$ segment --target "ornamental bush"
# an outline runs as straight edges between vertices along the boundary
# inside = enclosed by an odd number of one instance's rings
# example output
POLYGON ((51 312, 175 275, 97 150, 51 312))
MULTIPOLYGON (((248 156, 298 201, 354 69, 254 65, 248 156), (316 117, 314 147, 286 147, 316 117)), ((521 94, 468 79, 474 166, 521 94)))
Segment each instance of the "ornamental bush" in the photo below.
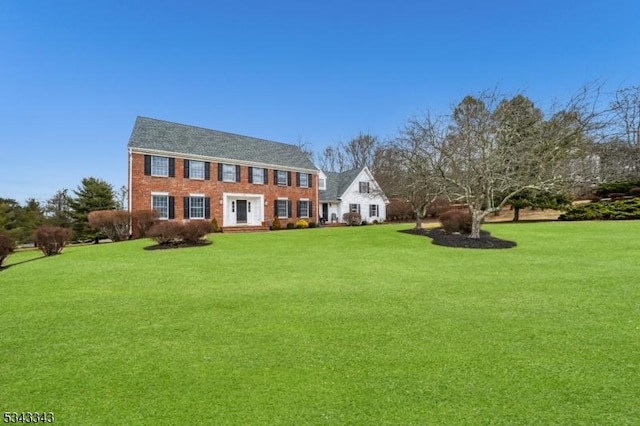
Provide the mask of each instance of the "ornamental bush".
POLYGON ((160 245, 179 244, 182 240, 181 232, 182 230, 182 223, 174 221, 158 221, 148 230, 147 235, 160 245))
POLYGON ((201 241, 206 235, 212 231, 212 227, 211 222, 204 220, 196 220, 181 224, 182 228, 181 232, 182 242, 189 244, 195 245, 201 242, 201 241))
POLYGON ((0 266, 1 268, 5 259, 14 251, 15 247, 15 243, 12 237, 8 233, 0 231, 0 266))
POLYGON ((291 222, 290 222, 286 224, 286 229, 295 229, 295 224, 291 222))
POLYGON ((282 227, 278 217, 275 217, 273 221, 271 226, 271 230, 280 230, 282 227))
POLYGON ((121 210, 100 210, 89 212, 89 213, 87 218, 90 226, 102 233, 111 240, 115 242, 125 240, 129 238, 131 217, 128 211, 121 210))
POLYGON ((222 232, 221 231, 221 230, 217 220, 216 217, 213 217, 211 221, 211 232, 216 233, 222 232))
POLYGON ((305 220, 303 219, 301 219, 297 221, 295 225, 295 228, 300 229, 305 229, 309 227, 309 223, 305 220))
POLYGON ((310 223, 309 221, 308 227, 311 228, 315 228, 317 227, 317 223, 312 221, 310 223))
POLYGON ((450 234, 455 232, 467 234, 471 232, 472 224, 472 218, 470 213, 468 210, 458 209, 452 209, 439 215, 439 221, 446 233, 450 234))
POLYGON ((345 223, 349 226, 356 226, 361 224, 362 223, 362 219, 360 213, 352 212, 348 212, 350 213, 344 213, 343 215, 343 219, 345 223))
POLYGON ((61 253, 66 243, 72 240, 72 231, 67 228, 52 226, 41 226, 33 233, 33 239, 37 247, 42 251, 45 256, 52 256, 61 253))
POLYGON ((133 236, 137 238, 142 238, 147 237, 147 233, 150 228, 158 221, 159 217, 159 212, 156 210, 138 210, 131 213, 132 230, 133 236))

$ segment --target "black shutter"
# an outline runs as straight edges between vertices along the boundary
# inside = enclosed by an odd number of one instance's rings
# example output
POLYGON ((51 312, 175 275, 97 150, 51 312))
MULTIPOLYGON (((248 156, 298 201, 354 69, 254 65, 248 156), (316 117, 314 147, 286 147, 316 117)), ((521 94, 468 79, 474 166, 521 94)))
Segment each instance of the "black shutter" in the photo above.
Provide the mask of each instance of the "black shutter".
POLYGON ((205 219, 210 219, 211 215, 210 210, 210 197, 205 197, 204 201, 205 203, 205 219))
POLYGON ((248 183, 253 183, 253 167, 248 166, 248 183))
POLYGON ((169 163, 169 177, 175 177, 175 158, 170 157, 168 161, 169 163))
MULTIPOLYGON (((292 185, 291 176, 291 172, 287 172, 287 185, 290 186, 292 185)), ((289 217, 291 217, 290 215, 289 217)))
POLYGON ((296 172, 296 186, 299 187, 300 187, 300 172, 296 172))
POLYGON ((189 178, 189 160, 185 159, 184 162, 184 178, 189 178))
POLYGON ((278 206, 279 200, 274 200, 274 218, 278 217, 278 206))
POLYGON ((297 209, 296 213, 297 213, 296 215, 299 219, 301 216, 301 202, 299 199, 297 202, 297 209))
POLYGON ((272 172, 274 172, 273 176, 274 180, 274 185, 277 185, 278 183, 278 170, 273 169, 275 170, 272 172))
POLYGON ((144 175, 148 175, 147 176, 151 175, 151 156, 149 155, 144 155, 144 175))
POLYGON ((292 216, 292 204, 291 200, 286 200, 288 213, 288 218, 291 218, 292 216))
POLYGON ((268 169, 263 169, 263 172, 264 184, 268 184, 268 169))
POLYGON ((210 162, 205 162, 205 180, 210 180, 210 162))
POLYGON ((183 200, 183 215, 184 219, 189 219, 190 217, 190 198, 188 197, 184 197, 183 200))
POLYGON ((169 204, 168 208, 169 206, 168 218, 170 219, 174 219, 175 217, 175 199, 173 196, 169 196, 168 198, 169 204))
POLYGON ((222 181, 223 179, 223 165, 222 163, 218 163, 218 181, 222 181))
POLYGON ((313 176, 312 174, 308 174, 308 187, 311 188, 313 187, 313 176))
POLYGON ((368 182, 366 182, 367 192, 368 194, 370 191, 370 183, 368 182))
POLYGON ((313 207, 312 201, 308 201, 308 215, 312 220, 315 219, 315 214, 313 214, 312 205, 313 207))
POLYGON ((241 167, 240 165, 236 165, 235 167, 236 171, 236 181, 237 183, 241 182, 241 167))

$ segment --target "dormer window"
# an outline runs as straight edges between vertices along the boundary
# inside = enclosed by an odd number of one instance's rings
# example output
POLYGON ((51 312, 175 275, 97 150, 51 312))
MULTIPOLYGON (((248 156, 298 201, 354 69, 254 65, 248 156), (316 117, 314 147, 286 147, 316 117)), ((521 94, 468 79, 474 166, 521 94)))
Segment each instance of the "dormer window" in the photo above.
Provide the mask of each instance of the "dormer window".
POLYGON ((319 178, 319 189, 322 190, 326 190, 326 179, 322 178, 319 178))

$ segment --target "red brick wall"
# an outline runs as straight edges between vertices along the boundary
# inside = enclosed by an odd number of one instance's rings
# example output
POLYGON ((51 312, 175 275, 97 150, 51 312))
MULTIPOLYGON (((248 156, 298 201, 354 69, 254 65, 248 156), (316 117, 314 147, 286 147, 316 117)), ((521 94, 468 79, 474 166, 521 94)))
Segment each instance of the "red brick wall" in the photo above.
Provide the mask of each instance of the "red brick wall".
MULTIPOLYGON (((295 209, 296 202, 302 198, 312 201, 312 211, 308 220, 318 222, 318 188, 317 175, 311 175, 312 181, 312 188, 301 188, 296 186, 295 172, 292 172, 291 186, 279 186, 274 183, 273 174, 273 168, 268 169, 268 185, 248 183, 248 166, 241 166, 241 182, 235 183, 217 181, 217 163, 211 161, 211 173, 210 180, 195 180, 184 178, 184 158, 175 157, 175 177, 144 176, 144 154, 131 153, 129 168, 130 180, 130 203, 129 207, 132 212, 139 210, 147 210, 151 208, 151 192, 166 192, 175 197, 175 219, 183 219, 183 211, 182 198, 192 193, 201 193, 211 198, 211 218, 215 217, 220 225, 224 227, 222 206, 219 202, 223 192, 257 194, 263 194, 269 205, 264 208, 265 222, 273 221, 273 211, 274 200, 280 197, 285 197, 292 201, 294 207, 293 216, 289 221, 293 222, 297 221, 295 209)), ((280 219, 283 226, 287 221, 280 219)))

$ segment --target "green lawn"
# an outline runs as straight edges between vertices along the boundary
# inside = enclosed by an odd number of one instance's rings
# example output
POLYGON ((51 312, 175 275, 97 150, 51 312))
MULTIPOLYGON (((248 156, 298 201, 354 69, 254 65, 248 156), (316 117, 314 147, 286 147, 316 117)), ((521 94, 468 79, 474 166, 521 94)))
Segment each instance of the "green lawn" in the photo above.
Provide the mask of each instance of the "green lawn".
POLYGON ((433 246, 427 238, 396 232, 411 225, 354 227, 211 236, 211 246, 178 250, 144 251, 150 240, 66 248, 61 256, 42 258, 34 251, 13 254, 0 274, 0 410, 55 412, 56 423, 76 425, 105 424, 301 424, 424 425, 504 424, 631 425, 640 424, 640 221, 619 222, 513 224, 485 225, 495 236, 517 241, 518 247, 508 250, 466 250, 433 246))

